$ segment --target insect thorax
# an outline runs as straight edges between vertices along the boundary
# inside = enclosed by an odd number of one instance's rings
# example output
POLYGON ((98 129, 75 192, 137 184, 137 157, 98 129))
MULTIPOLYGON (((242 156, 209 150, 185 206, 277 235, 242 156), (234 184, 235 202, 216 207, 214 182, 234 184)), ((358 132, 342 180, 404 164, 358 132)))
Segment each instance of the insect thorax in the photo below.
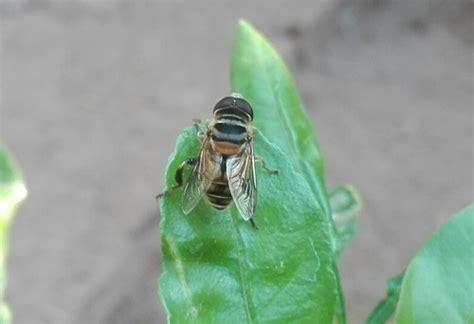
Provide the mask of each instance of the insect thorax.
POLYGON ((212 147, 214 151, 224 155, 234 155, 239 154, 245 142, 249 141, 251 138, 251 131, 250 122, 244 118, 227 110, 225 113, 221 113, 217 112, 214 119, 209 126, 209 133, 212 147))

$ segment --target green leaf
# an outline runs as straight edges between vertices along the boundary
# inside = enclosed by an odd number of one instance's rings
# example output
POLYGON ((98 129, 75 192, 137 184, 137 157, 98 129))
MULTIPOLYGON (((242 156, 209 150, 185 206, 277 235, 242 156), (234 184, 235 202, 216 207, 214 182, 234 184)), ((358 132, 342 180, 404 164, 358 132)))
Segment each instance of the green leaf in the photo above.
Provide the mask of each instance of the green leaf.
MULTIPOLYGON (((231 85, 232 91, 242 94, 251 104, 254 108, 254 124, 268 138, 287 154, 288 161, 298 168, 308 182, 313 192, 315 200, 323 210, 324 220, 323 224, 331 239, 333 252, 337 256, 339 247, 331 215, 331 211, 326 191, 324 176, 324 163, 314 130, 306 114, 292 76, 288 68, 280 56, 267 39, 250 24, 244 20, 240 20, 237 28, 231 62, 231 85)), ((334 261, 332 268, 336 279, 338 294, 338 305, 337 316, 339 322, 345 322, 345 318, 342 293, 339 281, 338 270, 334 261)))
POLYGON ((404 272, 394 277, 389 279, 386 284, 387 288, 387 296, 379 302, 369 316, 365 323, 368 324, 382 324, 386 322, 391 316, 395 310, 399 299, 400 290, 404 274, 404 272))
POLYGON ((7 246, 8 232, 15 210, 26 196, 26 189, 23 183, 20 171, 9 152, 0 144, 0 323, 5 324, 11 321, 8 307, 4 304, 3 299, 4 291, 6 282, 5 269, 5 262, 7 251, 7 246))
POLYGON ((277 52, 261 33, 244 20, 240 20, 237 29, 232 56, 231 67, 231 85, 232 91, 243 95, 251 104, 254 109, 255 120, 254 125, 273 142, 279 146, 298 166, 305 176, 309 178, 309 182, 318 202, 324 210, 328 219, 331 213, 325 189, 324 174, 324 163, 314 130, 306 114, 292 76, 284 62, 277 52))
POLYGON ((4 259, 7 247, 7 235, 8 229, 15 211, 21 202, 26 196, 26 191, 21 174, 18 167, 11 154, 7 150, 7 149, 0 144, 0 262, 4 259))
MULTIPOLYGON (((343 303, 334 254, 336 240, 333 236, 334 230, 323 178, 323 164, 319 149, 290 74, 280 57, 267 41, 246 22, 241 21, 238 26, 232 60, 231 74, 233 91, 241 93, 254 107, 254 124, 259 130, 254 141, 256 154, 262 156, 271 167, 280 170, 279 176, 270 175, 261 168, 257 167, 258 187, 258 203, 254 218, 259 227, 258 232, 241 218, 233 205, 223 211, 218 211, 203 200, 188 216, 181 211, 181 191, 169 195, 160 201, 161 215, 161 238, 163 254, 163 270, 160 280, 160 294, 168 315, 168 320, 173 323, 255 323, 259 322, 332 323, 335 319, 344 323, 343 303)), ((175 152, 170 158, 166 174, 167 188, 174 186, 174 174, 180 162, 198 154, 200 146, 194 128, 188 128, 179 136, 175 152)))
MULTIPOLYGON (((218 211, 203 200, 188 216, 181 211, 181 192, 176 192, 161 199, 161 238, 163 254, 163 270, 160 280, 160 294, 167 312, 169 323, 252 323, 263 322, 286 323, 332 323, 335 318, 344 323, 344 314, 337 270, 335 266, 332 219, 324 185, 322 159, 312 128, 305 114, 290 73, 279 56, 267 41, 246 22, 241 21, 238 26, 232 60, 232 91, 241 93, 254 107, 254 124, 259 130, 254 142, 256 154, 262 156, 271 167, 280 170, 279 176, 270 175, 261 168, 257 167, 258 187, 258 204, 253 218, 259 227, 258 232, 241 218, 233 205, 223 211, 218 211)), ((174 174, 180 162, 199 153, 200 145, 194 128, 187 128, 178 139, 175 152, 170 158, 166 174, 167 188, 174 186, 174 174)))
MULTIPOLYGON (((337 257, 341 250, 334 226, 324 178, 324 164, 320 148, 313 128, 306 114, 291 73, 283 60, 267 39, 245 20, 240 20, 237 28, 231 62, 231 87, 233 92, 240 93, 250 102, 254 109, 254 123, 256 127, 281 149, 287 154, 288 158, 301 172, 308 181, 318 205, 323 209, 325 219, 324 223, 331 238, 333 253, 337 257)), ((342 292, 337 267, 334 260, 333 271, 336 278, 338 294, 338 322, 345 322, 345 317, 342 292)))
MULTIPOLYGON (((162 199, 161 208, 162 219, 161 230, 164 270, 160 280, 161 295, 171 323, 250 323, 270 321, 280 322, 284 321, 330 323, 334 315, 337 300, 335 276, 332 270, 332 255, 330 237, 325 229, 323 213, 312 197, 311 190, 302 174, 288 162, 288 157, 275 146, 270 144, 262 134, 256 139, 255 150, 265 157, 268 164, 280 171, 280 175, 269 175, 258 167, 258 205, 254 218, 259 227, 258 232, 240 218, 234 206, 223 212, 217 211, 202 201, 192 213, 186 216, 182 213, 180 204, 181 194, 173 194, 162 199)), ((178 140, 176 152, 171 158, 167 174, 167 182, 169 186, 173 184, 174 172, 180 161, 197 154, 199 146, 194 129, 188 127, 178 140)))
POLYGON ((474 203, 467 207, 453 216, 426 242, 424 246, 408 266, 403 280, 395 318, 396 323, 474 323, 474 203))
POLYGON ((366 321, 367 324, 374 324, 385 323, 396 309, 395 323, 474 323, 474 280, 472 275, 474 270, 474 203, 467 207, 450 218, 425 244, 403 273, 389 280, 387 284, 387 297, 380 301, 371 313, 366 321))
POLYGON ((332 212, 332 218, 335 224, 336 240, 335 256, 339 257, 352 240, 356 233, 357 221, 361 208, 361 198, 353 186, 349 185, 346 185, 333 188, 328 192, 329 196, 329 200, 332 212))
POLYGON ((12 318, 11 313, 8 307, 5 303, 1 303, 3 304, 0 304, 0 323, 3 324, 7 324, 12 323, 12 318))

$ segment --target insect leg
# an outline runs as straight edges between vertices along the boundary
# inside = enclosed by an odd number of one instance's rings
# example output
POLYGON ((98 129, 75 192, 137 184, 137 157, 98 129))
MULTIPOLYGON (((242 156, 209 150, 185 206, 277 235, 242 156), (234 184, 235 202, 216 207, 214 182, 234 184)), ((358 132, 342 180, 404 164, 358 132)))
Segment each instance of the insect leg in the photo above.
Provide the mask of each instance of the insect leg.
POLYGON ((251 217, 249 220, 249 221, 252 226, 255 230, 258 230, 258 226, 257 225, 251 217))
POLYGON ((202 121, 199 119, 193 119, 195 129, 196 129, 197 134, 198 138, 200 141, 202 143, 206 136, 206 132, 202 127, 202 121))
POLYGON ((273 175, 275 175, 279 173, 279 170, 268 167, 265 161, 262 157, 258 156, 255 156, 255 161, 258 162, 262 163, 262 167, 269 173, 273 175))
POLYGON ((182 177, 184 168, 186 165, 193 166, 197 163, 197 158, 189 158, 182 162, 181 162, 176 171, 175 176, 176 185, 168 189, 156 196, 156 199, 159 199, 175 191, 180 188, 183 184, 183 179, 182 177))

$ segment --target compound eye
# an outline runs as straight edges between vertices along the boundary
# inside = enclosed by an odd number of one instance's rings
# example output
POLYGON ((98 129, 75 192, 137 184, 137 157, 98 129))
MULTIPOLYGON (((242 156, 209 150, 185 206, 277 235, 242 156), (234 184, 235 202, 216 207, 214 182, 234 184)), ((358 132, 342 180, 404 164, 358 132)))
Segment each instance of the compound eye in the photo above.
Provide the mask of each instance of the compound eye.
POLYGON ((220 100, 215 106, 213 110, 214 114, 219 113, 226 111, 230 113, 236 113, 247 119, 253 120, 253 109, 247 101, 241 97, 232 96, 228 96, 220 100))
POLYGON ((239 98, 236 103, 239 110, 245 113, 249 116, 250 116, 250 120, 253 120, 253 110, 249 103, 245 100, 241 98, 239 98))
POLYGON ((235 101, 235 98, 231 97, 224 97, 224 98, 217 102, 217 103, 214 108, 213 112, 219 111, 219 110, 228 108, 232 107, 235 101))

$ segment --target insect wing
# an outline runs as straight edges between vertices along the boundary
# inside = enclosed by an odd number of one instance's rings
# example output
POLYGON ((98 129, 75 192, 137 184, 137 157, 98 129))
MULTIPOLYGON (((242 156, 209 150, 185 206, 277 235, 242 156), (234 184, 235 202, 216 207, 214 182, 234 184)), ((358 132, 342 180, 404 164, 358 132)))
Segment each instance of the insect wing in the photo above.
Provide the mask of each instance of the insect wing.
POLYGON ((240 214, 245 220, 249 220, 252 216, 255 210, 256 204, 256 188, 255 163, 253 149, 251 143, 246 143, 242 153, 242 155, 228 158, 226 167, 227 169, 227 175, 229 188, 233 199, 240 214))
POLYGON ((188 214, 193 210, 212 183, 214 178, 218 175, 220 164, 219 158, 211 152, 209 141, 206 139, 203 144, 197 163, 194 167, 187 181, 182 198, 182 208, 184 213, 188 214))

